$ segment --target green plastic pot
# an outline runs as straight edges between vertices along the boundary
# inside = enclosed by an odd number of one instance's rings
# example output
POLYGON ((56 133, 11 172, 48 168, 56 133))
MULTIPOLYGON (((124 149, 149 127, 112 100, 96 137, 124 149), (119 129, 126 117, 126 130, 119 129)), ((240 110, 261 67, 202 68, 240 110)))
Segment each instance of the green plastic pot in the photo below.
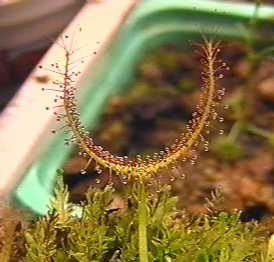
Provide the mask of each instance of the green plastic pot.
MULTIPOLYGON (((256 11, 256 5, 240 4, 217 1, 199 0, 147 0, 140 3, 124 24, 113 42, 111 47, 97 66, 97 70, 88 76, 89 84, 81 89, 80 98, 80 104, 81 118, 84 125, 91 130, 95 127, 99 120, 105 106, 110 97, 120 93, 126 89, 138 62, 152 49, 168 43, 178 43, 185 48, 189 45, 188 40, 197 40, 202 34, 214 36, 221 39, 235 39, 243 41, 250 39, 260 45, 270 45, 274 43, 274 6, 262 6, 256 11), (256 23, 260 26, 260 33, 255 34, 251 29, 250 22, 254 17, 256 12, 256 23)), ((71 153, 72 147, 64 146, 65 135, 61 133, 50 140, 47 149, 40 159, 29 168, 21 182, 14 192, 15 199, 22 206, 27 207, 37 214, 43 214, 47 212, 48 205, 56 179, 56 170, 61 168, 71 153)))

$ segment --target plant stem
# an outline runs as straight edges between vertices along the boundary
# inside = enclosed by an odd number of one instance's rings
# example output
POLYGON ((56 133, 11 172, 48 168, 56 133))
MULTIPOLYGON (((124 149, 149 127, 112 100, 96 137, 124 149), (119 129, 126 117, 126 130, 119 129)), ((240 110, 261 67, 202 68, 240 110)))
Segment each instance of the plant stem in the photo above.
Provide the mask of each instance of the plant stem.
POLYGON ((146 196, 144 183, 145 182, 141 181, 138 185, 138 231, 139 237, 138 241, 139 249, 139 254, 140 262, 149 262, 148 257, 147 238, 147 213, 146 200, 146 196))
POLYGON ((258 127, 252 124, 250 124, 246 126, 246 131, 247 131, 254 134, 262 137, 267 139, 271 139, 271 137, 272 133, 268 131, 258 127))
POLYGON ((243 124, 241 120, 239 120, 235 122, 232 127, 228 135, 228 138, 231 140, 229 141, 235 142, 236 140, 243 128, 243 126, 242 128, 243 124))

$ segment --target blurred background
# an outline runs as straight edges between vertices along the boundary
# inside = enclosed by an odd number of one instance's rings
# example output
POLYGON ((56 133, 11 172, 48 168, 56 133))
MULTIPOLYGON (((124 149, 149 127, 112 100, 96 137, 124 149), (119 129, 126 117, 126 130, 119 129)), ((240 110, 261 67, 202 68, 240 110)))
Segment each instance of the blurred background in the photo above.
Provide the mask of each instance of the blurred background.
POLYGON ((53 39, 61 33, 61 32, 69 23, 86 1, 76 0, 41 1, 33 0, 1 0, 0 3, 0 82, 1 89, 0 106, 1 111, 31 71, 41 58, 45 52, 52 43, 53 39))

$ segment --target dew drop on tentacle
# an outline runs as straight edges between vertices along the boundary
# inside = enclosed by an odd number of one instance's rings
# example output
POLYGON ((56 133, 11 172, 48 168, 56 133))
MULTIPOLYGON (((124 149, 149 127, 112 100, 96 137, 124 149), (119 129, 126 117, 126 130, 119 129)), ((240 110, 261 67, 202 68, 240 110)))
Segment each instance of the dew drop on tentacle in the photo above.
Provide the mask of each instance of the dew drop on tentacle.
POLYGON ((87 172, 85 169, 81 169, 80 172, 80 174, 84 175, 88 173, 87 172))
POLYGON ((185 179, 186 175, 185 173, 181 173, 180 178, 181 179, 185 179))
POLYGON ((215 120, 217 119, 218 115, 218 113, 214 110, 212 114, 212 119, 215 120))
POLYGON ((223 117, 219 117, 219 122, 224 122, 224 118, 223 117))
POLYGON ((122 184, 126 185, 128 182, 128 176, 122 174, 121 176, 120 174, 120 179, 122 183, 122 184))
POLYGON ((170 178, 170 182, 174 182, 176 179, 176 177, 175 176, 171 176, 170 178))
POLYGON ((95 166, 95 171, 97 174, 101 174, 103 172, 100 166, 98 165, 95 166))
POLYGON ((192 159, 190 161, 191 165, 195 165, 196 163, 196 161, 192 159))
POLYGON ((96 184, 100 184, 101 182, 102 181, 98 178, 96 178, 95 181, 96 184))
POLYGON ((222 98, 225 94, 225 90, 223 87, 221 90, 220 88, 217 92, 219 96, 217 97, 221 99, 222 99, 222 98))

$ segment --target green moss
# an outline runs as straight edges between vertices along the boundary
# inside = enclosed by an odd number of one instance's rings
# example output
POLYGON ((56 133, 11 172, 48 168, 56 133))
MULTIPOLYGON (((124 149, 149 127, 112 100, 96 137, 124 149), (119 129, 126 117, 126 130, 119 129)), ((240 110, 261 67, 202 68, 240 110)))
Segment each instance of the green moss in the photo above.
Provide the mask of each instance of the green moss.
MULTIPOLYGON (((76 217, 68 201, 68 192, 65 186, 59 181, 55 199, 51 202, 51 208, 48 215, 38 220, 26 231, 25 236, 27 248, 27 261, 113 261, 122 262, 139 261, 138 238, 138 204, 139 198, 136 186, 130 189, 125 198, 125 207, 120 209, 111 207, 115 196, 113 188, 108 186, 104 190, 96 189, 90 189, 87 193, 87 200, 82 205, 81 217, 76 217)), ((149 194, 144 203, 147 209, 147 232, 149 261, 167 262, 172 261, 187 262, 191 261, 204 262, 214 261, 225 262, 256 261, 266 261, 267 248, 266 239, 262 237, 258 226, 253 223, 241 223, 239 219, 239 213, 230 214, 225 212, 216 213, 212 212, 211 215, 200 214, 196 216, 189 216, 176 208, 178 199, 170 194, 170 188, 165 186, 157 193, 149 194)))

